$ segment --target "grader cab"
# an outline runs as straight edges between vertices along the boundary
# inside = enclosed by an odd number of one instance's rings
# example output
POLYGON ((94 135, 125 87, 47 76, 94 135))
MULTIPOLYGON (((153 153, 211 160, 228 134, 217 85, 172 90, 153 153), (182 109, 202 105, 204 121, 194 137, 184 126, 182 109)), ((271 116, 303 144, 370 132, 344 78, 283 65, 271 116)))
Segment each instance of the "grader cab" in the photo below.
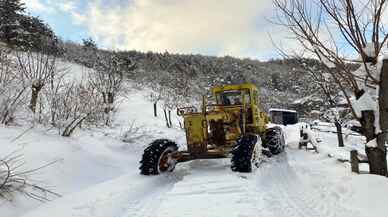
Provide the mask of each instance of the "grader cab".
POLYGON ((161 173, 173 171, 177 163, 198 159, 205 159, 224 158, 231 157, 231 170, 238 172, 251 172, 253 167, 259 163, 263 152, 267 155, 278 154, 284 150, 284 137, 280 127, 267 128, 268 118, 267 114, 262 111, 257 87, 252 84, 241 84, 239 85, 229 85, 212 87, 211 91, 212 95, 211 100, 214 103, 209 103, 208 98, 203 97, 202 107, 199 112, 195 107, 188 107, 178 108, 177 114, 183 117, 187 144, 187 150, 179 151, 176 143, 166 139, 159 139, 154 141, 146 148, 142 157, 140 169, 141 174, 146 175, 156 175, 161 173))

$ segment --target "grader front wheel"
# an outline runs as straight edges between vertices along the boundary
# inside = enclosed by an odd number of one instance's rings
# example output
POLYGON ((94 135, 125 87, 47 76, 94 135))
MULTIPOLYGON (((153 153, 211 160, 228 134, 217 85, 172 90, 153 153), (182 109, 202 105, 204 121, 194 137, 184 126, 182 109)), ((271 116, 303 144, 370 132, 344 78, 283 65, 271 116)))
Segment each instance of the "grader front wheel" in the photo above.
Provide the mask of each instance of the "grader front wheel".
POLYGON ((144 153, 140 162, 141 166, 139 167, 141 175, 156 175, 167 172, 172 172, 174 169, 177 162, 173 155, 177 152, 178 148, 177 144, 169 140, 165 139, 158 139, 153 142, 145 149, 144 153))
POLYGON ((245 134, 247 135, 243 135, 236 141, 236 145, 232 151, 231 167, 232 171, 239 172, 248 172, 246 173, 252 172, 252 165, 255 165, 258 157, 258 148, 257 146, 258 136, 253 134, 245 134))

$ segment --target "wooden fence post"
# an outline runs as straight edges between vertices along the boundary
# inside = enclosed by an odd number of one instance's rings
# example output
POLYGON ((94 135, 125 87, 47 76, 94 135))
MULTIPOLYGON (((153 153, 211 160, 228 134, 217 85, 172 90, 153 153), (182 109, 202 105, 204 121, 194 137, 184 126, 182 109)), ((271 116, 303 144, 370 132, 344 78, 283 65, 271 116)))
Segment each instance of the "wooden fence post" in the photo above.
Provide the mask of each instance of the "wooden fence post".
POLYGON ((350 156, 351 170, 352 172, 359 173, 359 161, 358 154, 357 150, 351 150, 350 152, 350 156))

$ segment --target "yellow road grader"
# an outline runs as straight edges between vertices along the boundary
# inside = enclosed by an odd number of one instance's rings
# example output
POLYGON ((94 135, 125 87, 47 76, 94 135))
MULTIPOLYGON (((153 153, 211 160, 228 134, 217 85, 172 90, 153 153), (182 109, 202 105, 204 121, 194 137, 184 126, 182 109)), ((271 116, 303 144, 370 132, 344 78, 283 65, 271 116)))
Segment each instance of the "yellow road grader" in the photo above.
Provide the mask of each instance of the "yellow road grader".
POLYGON ((189 161, 197 159, 210 159, 231 157, 231 170, 238 172, 251 172, 254 166, 258 166, 263 154, 267 155, 273 155, 281 153, 284 149, 285 144, 283 132, 280 127, 266 127, 269 121, 267 114, 262 111, 259 98, 259 92, 256 86, 248 83, 247 84, 216 86, 211 89, 213 103, 209 103, 207 98, 203 96, 203 99, 201 111, 197 111, 195 107, 190 107, 178 108, 177 112, 179 116, 183 116, 187 145, 187 150, 179 151, 176 143, 167 139, 159 139, 152 142, 144 151, 140 164, 140 173, 144 175, 155 175, 173 171, 177 163, 189 161))

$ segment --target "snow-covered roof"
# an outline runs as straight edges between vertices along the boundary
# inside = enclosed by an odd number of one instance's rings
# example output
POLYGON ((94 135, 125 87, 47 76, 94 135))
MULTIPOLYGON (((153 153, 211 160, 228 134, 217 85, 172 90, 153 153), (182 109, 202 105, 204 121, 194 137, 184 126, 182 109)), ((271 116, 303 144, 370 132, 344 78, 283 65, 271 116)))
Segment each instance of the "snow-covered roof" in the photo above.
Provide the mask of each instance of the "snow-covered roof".
POLYGON ((276 108, 272 108, 268 111, 271 112, 287 112, 296 113, 298 112, 294 110, 280 109, 276 108))
POLYGON ((323 100, 322 98, 312 95, 308 96, 307 96, 293 101, 293 104, 303 104, 309 101, 320 102, 324 101, 323 100))

